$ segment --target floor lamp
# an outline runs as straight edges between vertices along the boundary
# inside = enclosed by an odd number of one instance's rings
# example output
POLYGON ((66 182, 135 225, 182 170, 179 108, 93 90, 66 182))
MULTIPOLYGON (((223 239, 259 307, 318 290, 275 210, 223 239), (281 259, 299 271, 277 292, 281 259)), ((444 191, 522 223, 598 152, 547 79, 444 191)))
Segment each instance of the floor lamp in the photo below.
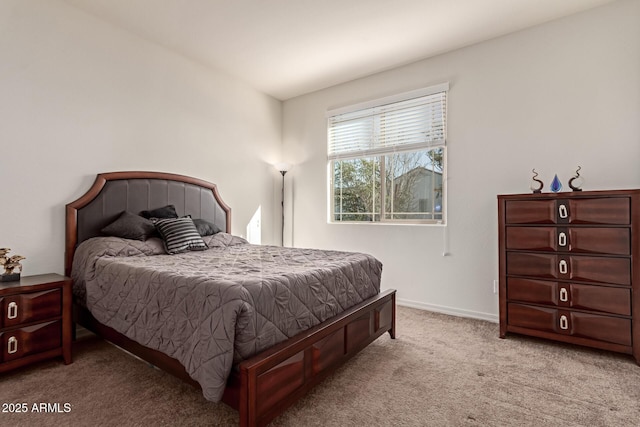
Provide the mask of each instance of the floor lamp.
POLYGON ((284 193, 285 175, 291 167, 288 163, 279 163, 274 165, 276 169, 280 172, 282 176, 281 195, 281 246, 284 246, 284 193))

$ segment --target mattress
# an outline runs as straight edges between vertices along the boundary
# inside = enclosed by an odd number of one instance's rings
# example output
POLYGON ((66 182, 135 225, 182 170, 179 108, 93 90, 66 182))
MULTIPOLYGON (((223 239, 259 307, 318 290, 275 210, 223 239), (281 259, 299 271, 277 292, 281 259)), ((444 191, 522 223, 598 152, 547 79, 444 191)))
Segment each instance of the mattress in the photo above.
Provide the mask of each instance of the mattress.
POLYGON ((383 265, 371 255, 359 253, 253 245, 238 237, 225 233, 204 237, 208 250, 171 255, 165 253, 160 239, 153 238, 143 242, 113 237, 96 237, 81 243, 75 252, 72 275, 76 300, 85 305, 97 320, 143 345, 160 351, 180 361, 189 375, 201 385, 205 398, 212 401, 220 400, 233 365, 245 359, 320 323, 379 293, 383 265))

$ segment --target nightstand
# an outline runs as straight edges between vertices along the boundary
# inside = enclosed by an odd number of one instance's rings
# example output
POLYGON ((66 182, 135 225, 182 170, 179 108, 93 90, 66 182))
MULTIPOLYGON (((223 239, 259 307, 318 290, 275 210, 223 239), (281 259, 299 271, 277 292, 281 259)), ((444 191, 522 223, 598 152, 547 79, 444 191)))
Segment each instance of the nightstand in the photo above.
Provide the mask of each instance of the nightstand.
POLYGON ((72 363, 71 347, 72 343, 72 296, 71 291, 72 279, 56 274, 39 275, 22 277, 19 281, 0 283, 0 373, 43 360, 55 357, 62 356, 65 364, 72 363))

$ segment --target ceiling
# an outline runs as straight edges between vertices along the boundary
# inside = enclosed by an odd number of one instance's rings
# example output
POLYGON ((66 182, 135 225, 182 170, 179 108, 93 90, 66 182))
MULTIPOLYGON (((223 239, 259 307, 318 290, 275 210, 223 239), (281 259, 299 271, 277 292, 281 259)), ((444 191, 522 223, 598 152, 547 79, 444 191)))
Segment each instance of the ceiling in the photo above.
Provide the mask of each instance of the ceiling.
POLYGON ((208 66, 238 77, 257 89, 278 99, 283 100, 406 64, 608 3, 614 0, 64 0, 96 17, 208 66))

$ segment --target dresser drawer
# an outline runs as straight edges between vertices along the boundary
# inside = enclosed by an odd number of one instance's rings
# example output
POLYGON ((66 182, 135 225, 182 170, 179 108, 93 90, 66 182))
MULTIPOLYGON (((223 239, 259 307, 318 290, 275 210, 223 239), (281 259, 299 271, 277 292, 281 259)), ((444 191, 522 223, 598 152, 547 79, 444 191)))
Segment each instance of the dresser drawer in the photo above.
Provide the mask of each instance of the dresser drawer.
POLYGON ((522 304, 510 303, 508 307, 508 324, 513 326, 581 338, 589 339, 627 346, 631 346, 631 320, 624 318, 549 308, 532 306, 522 304))
POLYGON ((556 204, 556 200, 528 200, 524 201, 519 200, 505 201, 505 224, 555 224, 557 221, 556 204))
POLYGON ((60 320, 19 328, 7 330, 0 334, 0 341, 2 349, 2 360, 4 362, 16 359, 32 354, 38 353, 57 348, 61 346, 62 324, 61 320, 60 320))
POLYGON ((576 284, 559 284, 558 289, 559 299, 559 306, 583 310, 598 311, 605 313, 615 314, 627 316, 631 316, 631 290, 628 288, 618 288, 576 284), (567 296, 561 299, 562 294, 567 296))
POLYGON ((558 250, 558 227, 506 227, 506 249, 511 250, 520 250, 543 251, 554 252, 558 250))
POLYGON ((0 327, 9 327, 27 323, 50 319, 61 315, 62 307, 61 303, 62 299, 61 289, 53 289, 50 290, 12 295, 3 297, 0 305, 2 308, 2 323, 0 327))
POLYGON ((571 199, 567 201, 558 200, 558 205, 565 204, 568 206, 568 222, 572 224, 588 224, 595 225, 599 224, 622 225, 626 225, 630 224, 631 215, 630 208, 630 199, 627 197, 614 197, 610 198, 599 198, 571 199))
POLYGON ((611 225, 626 225, 630 224, 631 215, 630 210, 630 199, 626 197, 613 197, 609 198, 584 198, 533 200, 509 200, 505 202, 505 224, 570 224, 611 225))
POLYGON ((517 278, 508 278, 507 283, 507 297, 509 301, 517 301, 527 303, 548 305, 555 307, 571 308, 627 316, 631 316, 631 290, 627 288, 621 288, 558 282, 517 278))
POLYGON ((569 227, 566 231, 560 227, 559 231, 559 241, 561 240, 560 233, 566 233, 567 237, 566 247, 568 247, 569 252, 578 253, 597 253, 617 255, 631 255, 631 234, 629 228, 583 228, 569 227))
POLYGON ((513 227, 506 227, 506 249, 511 250, 524 250, 553 252, 557 251, 577 253, 596 253, 616 255, 630 255, 630 249, 631 245, 630 232, 629 228, 608 228, 596 227, 592 228, 558 227, 553 226, 545 227, 513 227))
POLYGON ((509 252, 506 255, 506 275, 526 276, 536 279, 560 279, 594 283, 610 284, 630 286, 631 282, 631 263, 629 258, 594 257, 589 256, 556 255, 552 254, 509 252))

